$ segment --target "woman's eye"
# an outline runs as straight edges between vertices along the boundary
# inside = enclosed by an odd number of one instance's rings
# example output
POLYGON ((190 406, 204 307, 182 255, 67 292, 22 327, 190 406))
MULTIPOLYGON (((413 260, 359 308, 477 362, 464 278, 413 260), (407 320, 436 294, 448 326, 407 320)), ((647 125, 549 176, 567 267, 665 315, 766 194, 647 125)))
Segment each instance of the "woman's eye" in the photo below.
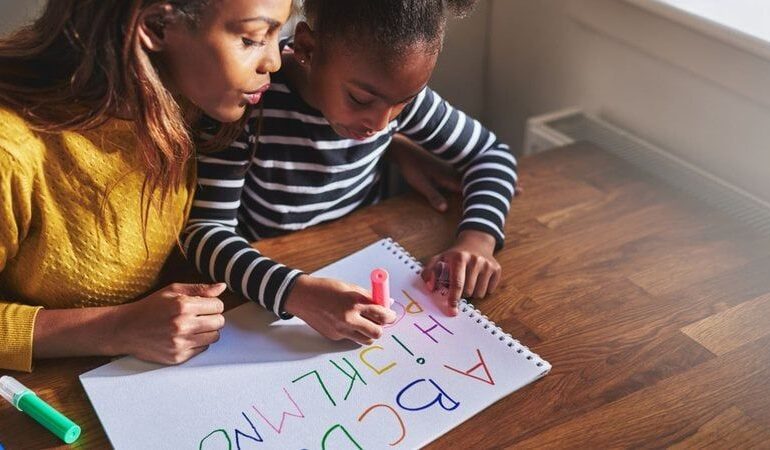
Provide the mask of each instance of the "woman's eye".
POLYGON ((245 47, 260 46, 264 46, 266 45, 266 41, 255 41, 251 39, 244 37, 242 39, 243 44, 245 47))

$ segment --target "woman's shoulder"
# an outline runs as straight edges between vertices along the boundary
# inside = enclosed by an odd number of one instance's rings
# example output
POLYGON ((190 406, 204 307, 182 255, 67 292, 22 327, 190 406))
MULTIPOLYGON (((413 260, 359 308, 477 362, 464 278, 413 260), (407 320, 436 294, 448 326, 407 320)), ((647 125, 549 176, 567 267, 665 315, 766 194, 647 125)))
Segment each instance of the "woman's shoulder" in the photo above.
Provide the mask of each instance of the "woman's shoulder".
POLYGON ((2 106, 0 106, 0 169, 5 170, 8 166, 25 167, 35 166, 42 159, 44 152, 44 144, 28 121, 15 111, 2 106))

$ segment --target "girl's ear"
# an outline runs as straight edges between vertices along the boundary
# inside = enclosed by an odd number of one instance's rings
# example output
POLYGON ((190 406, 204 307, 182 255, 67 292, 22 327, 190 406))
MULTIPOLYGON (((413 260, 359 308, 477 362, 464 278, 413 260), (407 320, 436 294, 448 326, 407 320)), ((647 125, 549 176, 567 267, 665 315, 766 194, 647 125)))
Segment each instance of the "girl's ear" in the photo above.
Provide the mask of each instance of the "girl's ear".
POLYGON ((140 14, 137 26, 137 36, 143 46, 148 50, 154 52, 162 51, 166 47, 167 27, 173 23, 174 18, 174 7, 167 3, 156 3, 143 10, 140 14))
POLYGON ((294 57, 300 64, 304 66, 311 63, 316 53, 317 48, 316 35, 306 22, 299 22, 296 27, 294 37, 293 47, 294 51, 294 57))

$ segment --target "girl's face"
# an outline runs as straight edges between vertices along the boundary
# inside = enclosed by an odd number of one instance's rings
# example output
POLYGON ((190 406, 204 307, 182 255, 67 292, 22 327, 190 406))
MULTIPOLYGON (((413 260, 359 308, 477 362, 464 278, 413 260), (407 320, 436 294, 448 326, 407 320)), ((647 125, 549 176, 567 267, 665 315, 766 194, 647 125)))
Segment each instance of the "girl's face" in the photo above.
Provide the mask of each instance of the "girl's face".
POLYGON ((192 28, 185 20, 176 20, 163 26, 160 35, 162 47, 158 53, 162 66, 164 82, 175 95, 182 95, 210 116, 221 122, 232 122, 241 119, 247 105, 258 103, 269 85, 269 73, 277 71, 281 64, 278 46, 279 30, 290 14, 291 0, 220 0, 210 2, 201 15, 200 23, 192 28))
MULTIPOLYGON (((307 101, 322 112, 337 134, 343 137, 362 140, 385 128, 426 85, 435 66, 437 55, 432 46, 418 43, 390 62, 381 58, 365 44, 358 46, 344 46, 335 42, 323 43, 322 54, 317 53, 319 49, 316 45, 316 54, 309 56, 307 75, 307 101)), ((296 58, 306 58, 305 53, 295 53, 296 58)))

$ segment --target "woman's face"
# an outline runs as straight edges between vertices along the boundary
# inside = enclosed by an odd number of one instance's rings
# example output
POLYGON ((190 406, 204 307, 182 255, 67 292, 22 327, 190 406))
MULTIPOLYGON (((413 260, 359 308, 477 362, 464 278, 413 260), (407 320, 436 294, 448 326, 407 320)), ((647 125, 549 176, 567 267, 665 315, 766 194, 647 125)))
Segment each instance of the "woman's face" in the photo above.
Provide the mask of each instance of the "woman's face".
POLYGON ((158 53, 163 65, 164 81, 175 95, 181 94, 211 117, 221 122, 233 122, 241 119, 247 105, 259 102, 270 81, 269 73, 277 71, 281 64, 278 42, 280 29, 290 14, 291 0, 214 0, 205 7, 198 25, 192 28, 185 20, 177 20, 163 27, 163 49, 158 53))

